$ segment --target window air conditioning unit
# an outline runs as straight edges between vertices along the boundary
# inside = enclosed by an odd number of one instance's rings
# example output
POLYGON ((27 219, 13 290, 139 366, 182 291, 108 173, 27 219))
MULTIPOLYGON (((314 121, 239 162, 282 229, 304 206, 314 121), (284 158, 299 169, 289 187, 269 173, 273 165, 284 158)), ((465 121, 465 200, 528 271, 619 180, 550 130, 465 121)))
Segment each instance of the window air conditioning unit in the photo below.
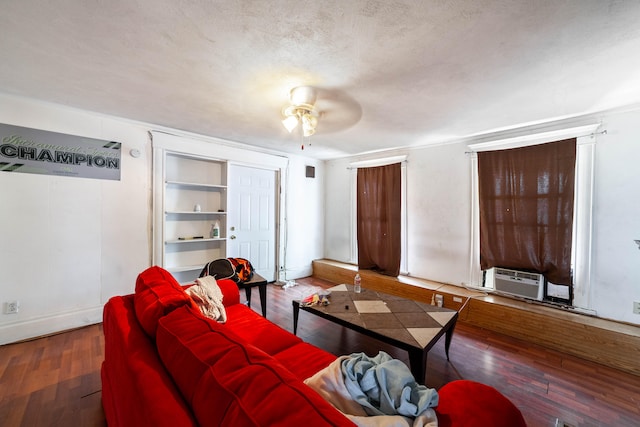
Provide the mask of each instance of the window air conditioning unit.
POLYGON ((533 273, 496 267, 494 273, 494 286, 495 290, 501 292, 520 297, 534 299, 539 301, 543 301, 544 281, 544 275, 537 273, 533 273))

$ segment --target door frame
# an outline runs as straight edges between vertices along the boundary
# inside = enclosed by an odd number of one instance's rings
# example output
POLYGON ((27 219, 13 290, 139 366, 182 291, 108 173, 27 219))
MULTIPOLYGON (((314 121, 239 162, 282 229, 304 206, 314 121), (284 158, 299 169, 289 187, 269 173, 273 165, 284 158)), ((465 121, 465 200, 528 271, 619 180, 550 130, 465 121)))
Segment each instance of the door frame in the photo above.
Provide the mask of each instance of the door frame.
MULTIPOLYGON (((283 280, 282 275, 285 272, 279 266, 284 265, 283 260, 285 259, 284 250, 284 245, 280 244, 285 241, 284 230, 285 216, 284 201, 286 192, 282 186, 286 179, 286 174, 288 167, 288 159, 286 159, 286 166, 274 167, 263 164, 258 165, 246 162, 232 161, 228 161, 227 178, 229 178, 230 170, 232 166, 238 166, 275 172, 275 181, 274 185, 275 193, 275 212, 274 216, 275 222, 275 254, 274 276, 276 281, 283 280)), ((229 236, 230 231, 227 229, 227 236, 229 236)), ((227 220, 227 227, 229 226, 227 220)))

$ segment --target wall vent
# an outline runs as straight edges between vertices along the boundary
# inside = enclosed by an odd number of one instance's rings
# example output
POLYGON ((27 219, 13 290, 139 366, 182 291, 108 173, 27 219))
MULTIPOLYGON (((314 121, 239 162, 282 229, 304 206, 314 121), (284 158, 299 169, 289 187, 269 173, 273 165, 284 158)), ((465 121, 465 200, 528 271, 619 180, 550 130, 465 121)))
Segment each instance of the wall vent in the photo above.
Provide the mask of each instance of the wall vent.
POLYGON ((533 299, 543 301, 544 281, 543 274, 526 272, 501 268, 495 268, 494 288, 497 291, 516 296, 533 299))
POLYGON ((305 172, 305 176, 308 178, 315 178, 315 167, 313 166, 306 166, 305 172))

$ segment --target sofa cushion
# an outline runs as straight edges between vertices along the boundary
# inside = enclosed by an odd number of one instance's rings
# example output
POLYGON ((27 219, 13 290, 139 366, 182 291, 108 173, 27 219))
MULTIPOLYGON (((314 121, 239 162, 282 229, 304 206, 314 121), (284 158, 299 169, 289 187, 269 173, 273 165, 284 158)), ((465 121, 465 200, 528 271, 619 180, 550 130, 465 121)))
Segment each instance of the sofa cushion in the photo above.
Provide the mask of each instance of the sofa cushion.
POLYGON ((227 319, 226 326, 244 341, 249 343, 270 355, 277 353, 302 342, 300 338, 287 331, 263 317, 248 307, 242 304, 238 304, 227 308, 227 319))
POLYGON ((221 279, 216 281, 223 295, 223 306, 227 307, 241 303, 240 302, 239 289, 236 283, 229 279, 221 279))
POLYGON ((325 368, 336 359, 336 356, 305 342, 301 342, 276 354, 273 356, 277 360, 299 379, 304 380, 312 376, 321 370, 325 368))
POLYGON ((436 410, 439 427, 463 426, 468 427, 527 427, 520 411, 503 395, 493 387, 477 382, 466 380, 457 380, 446 384, 438 391, 439 399, 439 404, 436 410))
POLYGON ((231 425, 235 426, 354 425, 311 389, 298 380, 273 358, 250 344, 245 343, 225 326, 203 317, 192 307, 182 307, 163 317, 159 322, 156 341, 159 355, 201 426, 231 425))
POLYGON ((134 298, 134 304, 136 316, 140 324, 144 330, 150 337, 154 338, 156 334, 158 319, 181 306, 194 304, 192 300, 169 272, 157 266, 153 266, 139 274, 136 283, 134 298))

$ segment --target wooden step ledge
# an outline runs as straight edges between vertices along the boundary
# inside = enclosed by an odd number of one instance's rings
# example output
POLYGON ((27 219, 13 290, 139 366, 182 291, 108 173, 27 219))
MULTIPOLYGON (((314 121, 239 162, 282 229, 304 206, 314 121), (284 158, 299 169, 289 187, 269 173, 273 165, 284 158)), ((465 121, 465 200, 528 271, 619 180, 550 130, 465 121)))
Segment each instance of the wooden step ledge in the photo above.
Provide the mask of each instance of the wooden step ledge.
MULTIPOLYGON (((431 303, 434 294, 443 295, 445 307, 460 311, 460 321, 530 342, 633 374, 640 376, 640 327, 633 325, 564 310, 544 305, 472 290, 458 286, 406 276, 395 278, 383 275, 367 270, 360 270, 363 287, 424 302, 431 303)), ((321 259, 313 261, 313 276, 335 283, 352 283, 358 266, 331 260, 321 259)))

